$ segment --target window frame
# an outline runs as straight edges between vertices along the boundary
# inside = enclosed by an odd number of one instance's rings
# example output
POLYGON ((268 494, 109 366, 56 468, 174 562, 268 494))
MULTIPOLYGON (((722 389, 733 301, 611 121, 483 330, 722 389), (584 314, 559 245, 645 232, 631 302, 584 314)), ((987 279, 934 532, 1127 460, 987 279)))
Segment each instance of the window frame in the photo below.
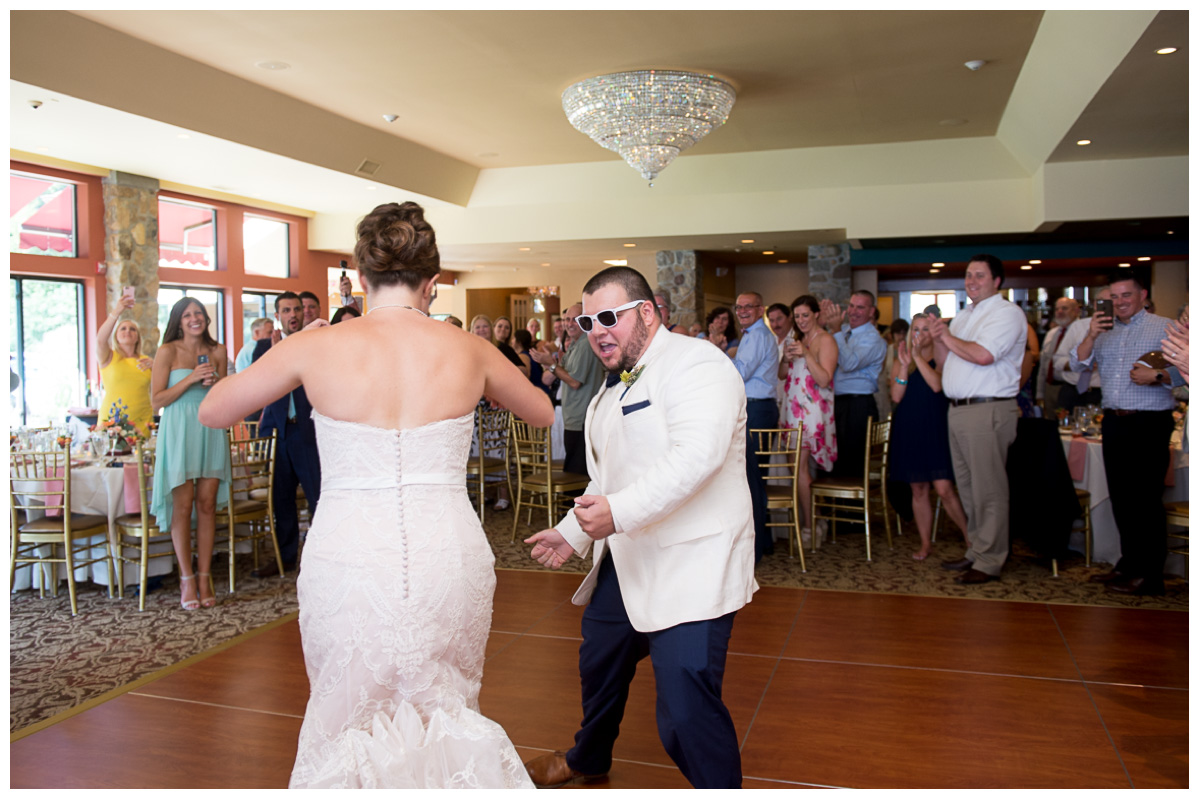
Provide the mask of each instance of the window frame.
POLYGON ((79 210, 81 195, 79 182, 60 177, 41 174, 25 170, 14 169, 10 166, 10 178, 14 176, 51 183, 61 183, 70 186, 72 195, 71 210, 71 231, 70 238, 72 246, 70 253, 55 255, 48 253, 34 253, 21 250, 9 250, 10 255, 15 254, 26 256, 57 258, 80 258, 82 254, 80 219, 79 210))
POLYGON ((25 336, 24 321, 25 317, 23 281, 33 281, 70 284, 75 287, 79 363, 77 364, 79 379, 76 386, 76 399, 86 396, 85 384, 89 381, 88 363, 89 355, 87 346, 86 319, 84 295, 86 290, 84 281, 76 279, 17 274, 10 274, 10 285, 13 289, 13 295, 16 300, 16 342, 17 373, 20 380, 20 411, 21 425, 28 425, 27 379, 25 368, 25 336))

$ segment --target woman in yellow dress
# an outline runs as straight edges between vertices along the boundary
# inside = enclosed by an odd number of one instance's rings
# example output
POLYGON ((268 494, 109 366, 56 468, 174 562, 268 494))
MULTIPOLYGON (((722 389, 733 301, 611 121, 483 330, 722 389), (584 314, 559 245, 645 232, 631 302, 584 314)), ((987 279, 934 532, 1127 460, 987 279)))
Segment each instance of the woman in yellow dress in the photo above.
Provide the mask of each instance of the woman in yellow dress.
POLYGON ((95 346, 104 392, 99 409, 99 421, 103 422, 114 417, 114 406, 145 434, 153 417, 150 391, 152 360, 143 354, 139 326, 131 319, 120 320, 121 314, 134 305, 134 298, 124 294, 117 300, 115 308, 98 330, 95 346))

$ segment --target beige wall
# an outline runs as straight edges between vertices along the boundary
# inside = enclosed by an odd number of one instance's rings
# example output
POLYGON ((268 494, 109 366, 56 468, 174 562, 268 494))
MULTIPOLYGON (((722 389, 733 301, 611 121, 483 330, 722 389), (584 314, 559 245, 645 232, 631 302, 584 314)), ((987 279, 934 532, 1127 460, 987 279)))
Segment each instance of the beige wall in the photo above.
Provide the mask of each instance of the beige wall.
POLYGON ((1176 317, 1180 308, 1189 302, 1188 296, 1189 286, 1188 261, 1156 261, 1153 265, 1150 296, 1154 300, 1157 314, 1170 318, 1176 317))
POLYGON ((798 264, 766 264, 762 265, 744 265, 736 268, 736 293, 757 292, 763 296, 765 307, 777 302, 788 305, 797 297, 807 292, 809 283, 807 266, 798 264))

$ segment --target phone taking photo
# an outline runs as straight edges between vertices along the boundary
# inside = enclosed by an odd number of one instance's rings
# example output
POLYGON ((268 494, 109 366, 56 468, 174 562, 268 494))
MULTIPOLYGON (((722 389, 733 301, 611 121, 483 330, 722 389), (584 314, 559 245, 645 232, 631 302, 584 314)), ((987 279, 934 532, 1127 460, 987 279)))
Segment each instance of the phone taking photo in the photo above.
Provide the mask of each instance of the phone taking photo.
POLYGON ((132 286, 127 286, 123 288, 122 296, 129 299, 133 301, 135 294, 135 288, 132 286))
POLYGON ((1099 316, 1105 316, 1111 319, 1102 326, 1107 329, 1111 329, 1113 325, 1112 319, 1114 316, 1113 302, 1110 297, 1109 299, 1097 299, 1096 304, 1096 314, 1099 316))

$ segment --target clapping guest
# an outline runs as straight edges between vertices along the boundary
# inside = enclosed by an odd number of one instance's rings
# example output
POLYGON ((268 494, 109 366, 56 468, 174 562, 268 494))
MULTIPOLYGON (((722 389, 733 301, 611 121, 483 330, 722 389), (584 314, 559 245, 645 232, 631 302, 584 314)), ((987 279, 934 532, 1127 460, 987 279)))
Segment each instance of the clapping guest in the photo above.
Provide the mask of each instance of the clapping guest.
POLYGON ((530 353, 534 348, 532 335, 529 329, 515 331, 513 338, 516 345, 515 350, 530 369, 529 378, 531 382, 549 396, 551 388, 542 382, 543 373, 543 366, 532 359, 530 353))
POLYGON ((134 297, 122 293, 113 311, 97 331, 95 348, 104 390, 98 420, 102 422, 110 419, 114 405, 119 407, 130 422, 146 432, 153 417, 150 392, 152 360, 143 355, 139 325, 131 319, 118 321, 122 313, 134 305, 134 297))
POLYGON ((228 504, 231 473, 230 453, 225 430, 206 427, 199 422, 199 406, 211 386, 227 374, 227 351, 208 333, 209 315, 196 298, 184 297, 173 306, 163 338, 155 358, 152 375, 152 404, 163 409, 159 431, 150 512, 161 530, 170 530, 180 570, 181 604, 186 611, 216 605, 211 573, 217 508, 228 504), (193 572, 191 543, 193 504, 196 516, 196 543, 199 587, 193 572))
POLYGON ((510 319, 504 315, 496 318, 492 326, 492 341, 510 361, 522 371, 528 377, 529 371, 528 366, 521 360, 512 347, 511 342, 513 327, 510 319))
POLYGON ((717 307, 710 311, 706 318, 706 333, 699 334, 698 338, 707 339, 732 357, 735 353, 739 342, 738 330, 731 311, 724 307, 717 307))
POLYGON ((1166 336, 1161 342, 1165 359, 1179 370, 1180 374, 1184 381, 1190 383, 1189 376, 1189 318, 1188 307, 1185 306, 1178 320, 1172 322, 1167 325, 1166 336))
POLYGON ((949 403, 942 391, 942 370, 936 365, 929 317, 922 313, 914 316, 908 341, 900 340, 890 374, 892 401, 894 405, 889 447, 890 479, 911 484, 912 508, 921 543, 919 550, 911 555, 917 561, 925 560, 932 550, 932 511, 929 494, 931 482, 951 520, 966 534, 967 524, 964 510, 952 483, 954 475, 950 452, 947 423, 949 403))
MULTIPOLYGON (((781 427, 792 428, 801 427, 801 454, 797 485, 800 512, 805 520, 809 520, 811 474, 809 460, 813 460, 820 469, 830 471, 838 456, 832 382, 838 359, 838 349, 834 338, 818 324, 819 304, 815 296, 805 295, 793 300, 792 311, 794 325, 792 338, 786 339, 778 371, 786 396, 781 427)), ((802 537, 812 535, 808 529, 803 528, 802 537)))
POLYGON ((258 318, 253 320, 250 327, 251 339, 246 342, 235 358, 233 373, 241 372, 248 368, 253 361, 253 354, 257 341, 266 338, 270 338, 273 333, 273 321, 269 318, 258 318))
MULTIPOLYGON (((490 341, 498 347, 508 360, 518 367, 528 376, 528 370, 512 348, 494 338, 492 321, 486 315, 476 315, 471 321, 470 331, 475 335, 490 341)), ((502 485, 497 488, 497 500, 493 507, 497 512, 509 508, 510 502, 507 487, 502 485)), ((502 317, 497 319, 508 322, 507 317, 502 317)), ((511 334, 511 321, 508 330, 511 334)))

